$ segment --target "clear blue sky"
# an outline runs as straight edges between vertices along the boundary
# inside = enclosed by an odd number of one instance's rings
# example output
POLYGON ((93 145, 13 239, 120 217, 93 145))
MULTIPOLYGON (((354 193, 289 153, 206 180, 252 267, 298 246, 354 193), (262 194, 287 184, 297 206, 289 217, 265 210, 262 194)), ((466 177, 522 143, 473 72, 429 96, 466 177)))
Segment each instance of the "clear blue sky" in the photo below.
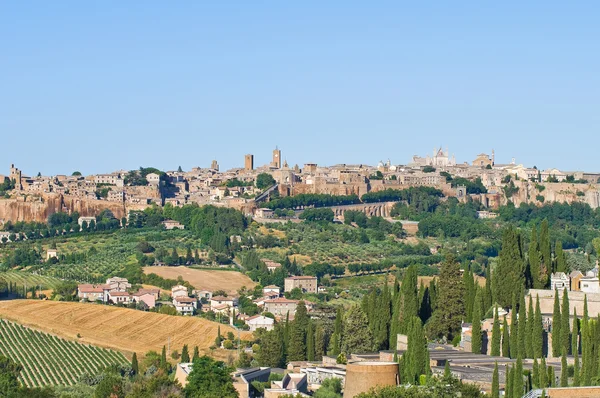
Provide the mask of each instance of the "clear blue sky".
POLYGON ((460 161, 471 161, 479 152, 495 149, 497 163, 509 162, 511 157, 529 166, 600 171, 597 152, 600 133, 600 4, 596 1, 429 2, 371 1, 186 1, 5 1, 0 3, 0 174, 6 174, 12 161, 26 173, 59 174, 79 170, 85 174, 154 165, 164 170, 209 165, 213 157, 225 168, 243 165, 243 154, 254 153, 256 165, 267 163, 276 144, 290 164, 312 162, 321 164, 352 163, 374 164, 389 157, 396 164, 407 163, 413 154, 426 155, 437 145, 448 146, 460 161))

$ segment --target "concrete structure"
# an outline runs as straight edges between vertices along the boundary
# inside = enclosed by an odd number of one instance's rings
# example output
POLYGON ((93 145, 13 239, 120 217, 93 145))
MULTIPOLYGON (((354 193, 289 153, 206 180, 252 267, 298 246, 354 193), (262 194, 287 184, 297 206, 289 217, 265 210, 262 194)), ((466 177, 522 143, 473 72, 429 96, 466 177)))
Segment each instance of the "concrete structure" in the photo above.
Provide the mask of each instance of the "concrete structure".
POLYGON ((561 291, 565 289, 570 290, 570 280, 568 276, 563 272, 557 272, 551 274, 551 290, 553 290, 557 289, 561 291))
POLYGON ((367 392, 372 388, 382 386, 393 386, 398 384, 399 380, 399 368, 397 363, 393 362, 377 362, 366 361, 362 362, 349 363, 346 368, 346 379, 344 391, 344 398, 351 398, 356 396, 361 393, 367 392))
POLYGON ((244 168, 246 171, 250 171, 254 170, 254 156, 251 154, 247 154, 245 155, 244 164, 244 168))
POLYGON ((260 328, 264 328, 268 331, 274 330, 274 319, 260 315, 256 315, 246 320, 246 324, 249 326, 249 331, 253 332, 260 328))
POLYGON ((171 220, 166 220, 162 222, 166 230, 181 229, 181 230, 185 229, 185 226, 177 221, 171 220))
POLYGON ((191 373, 192 369, 192 363, 178 363, 177 366, 175 374, 175 380, 176 380, 180 383, 183 388, 187 385, 187 378, 190 373, 191 373))
POLYGON ((289 313, 290 315, 294 316, 299 301, 283 298, 278 298, 270 300, 264 300, 264 310, 273 314, 280 317, 285 316, 289 313))
POLYGON ((299 288, 305 293, 317 293, 317 277, 311 276, 295 276, 293 277, 289 277, 284 279, 284 292, 291 292, 295 288, 299 288))
MULTIPOLYGON (((568 293, 569 298, 570 312, 573 315, 575 308, 578 314, 583 314, 584 299, 587 295, 588 307, 588 313, 590 318, 596 318, 600 313, 600 293, 586 293, 582 291, 572 291, 568 293)), ((543 315, 552 316, 554 303, 554 297, 555 291, 547 289, 530 289, 526 298, 526 303, 530 299, 527 296, 531 295, 534 301, 539 295, 540 303, 540 308, 543 315)), ((563 291, 558 291, 560 301, 562 302, 563 291)))
POLYGON ((233 373, 233 384, 238 393, 240 398, 253 398, 259 396, 258 392, 256 390, 252 385, 252 381, 268 382, 271 371, 271 368, 254 368, 233 373))
POLYGON ((56 258, 58 257, 58 253, 57 249, 48 249, 47 251, 46 260, 49 260, 51 258, 56 258))

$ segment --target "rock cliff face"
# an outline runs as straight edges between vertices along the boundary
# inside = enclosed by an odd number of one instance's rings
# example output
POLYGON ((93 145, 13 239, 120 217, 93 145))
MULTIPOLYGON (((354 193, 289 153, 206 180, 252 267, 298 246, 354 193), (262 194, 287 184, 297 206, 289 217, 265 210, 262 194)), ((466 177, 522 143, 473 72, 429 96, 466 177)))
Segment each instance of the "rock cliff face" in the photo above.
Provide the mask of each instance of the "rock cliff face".
POLYGON ((21 196, 16 198, 6 199, 0 199, 0 225, 8 221, 16 222, 21 221, 30 222, 34 221, 39 222, 45 222, 51 214, 62 211, 70 213, 76 211, 82 216, 95 216, 105 209, 110 209, 117 218, 124 217, 127 213, 126 206, 122 203, 94 200, 82 199, 70 196, 65 196, 58 194, 44 194, 40 196, 21 196))
POLYGON ((600 207, 600 187, 596 184, 576 184, 563 182, 559 183, 550 183, 544 182, 540 183, 536 183, 529 181, 516 181, 515 186, 519 187, 519 191, 511 199, 515 206, 519 206, 522 203, 533 203, 538 205, 555 202, 564 203, 572 203, 576 202, 587 203, 594 209, 600 207), (542 203, 538 199, 542 197, 544 198, 542 203))

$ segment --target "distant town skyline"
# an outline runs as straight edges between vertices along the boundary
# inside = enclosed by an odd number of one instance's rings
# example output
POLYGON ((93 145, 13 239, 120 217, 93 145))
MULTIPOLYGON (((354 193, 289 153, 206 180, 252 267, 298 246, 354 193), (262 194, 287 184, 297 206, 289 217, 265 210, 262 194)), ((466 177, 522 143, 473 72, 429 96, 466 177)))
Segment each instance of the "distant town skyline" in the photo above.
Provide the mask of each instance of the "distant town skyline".
POLYGON ((163 169, 209 165, 216 158, 224 169, 243 165, 244 153, 254 153, 257 166, 269 161, 272 148, 277 144, 290 164, 376 163, 389 158, 395 163, 405 163, 415 154, 423 156, 438 145, 448 146, 459 162, 469 161, 479 153, 496 149, 497 162, 509 162, 511 158, 533 167, 599 171, 596 143, 600 132, 600 53, 595 50, 600 32, 598 2, 569 3, 505 2, 491 6, 472 1, 435 4, 396 2, 359 3, 335 1, 327 2, 214 3, 198 2, 132 4, 113 1, 96 3, 68 1, 58 2, 3 2, 0 6, 0 35, 11 39, 0 42, 3 59, 0 81, 0 140, 3 164, 16 163, 25 173, 65 174, 76 169, 86 174, 151 165, 163 169))

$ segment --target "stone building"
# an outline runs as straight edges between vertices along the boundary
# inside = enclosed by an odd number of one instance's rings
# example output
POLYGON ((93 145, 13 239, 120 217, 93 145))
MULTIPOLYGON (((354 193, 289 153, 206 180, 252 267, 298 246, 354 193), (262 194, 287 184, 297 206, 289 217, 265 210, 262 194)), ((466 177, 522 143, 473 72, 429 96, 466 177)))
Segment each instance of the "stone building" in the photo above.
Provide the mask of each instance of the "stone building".
POLYGON ((311 276, 294 276, 292 277, 285 278, 284 283, 284 292, 291 292, 294 288, 298 288, 305 293, 317 293, 317 277, 311 276))
POLYGON ((246 171, 250 171, 254 170, 254 156, 251 154, 247 154, 245 155, 244 164, 244 168, 246 171))

